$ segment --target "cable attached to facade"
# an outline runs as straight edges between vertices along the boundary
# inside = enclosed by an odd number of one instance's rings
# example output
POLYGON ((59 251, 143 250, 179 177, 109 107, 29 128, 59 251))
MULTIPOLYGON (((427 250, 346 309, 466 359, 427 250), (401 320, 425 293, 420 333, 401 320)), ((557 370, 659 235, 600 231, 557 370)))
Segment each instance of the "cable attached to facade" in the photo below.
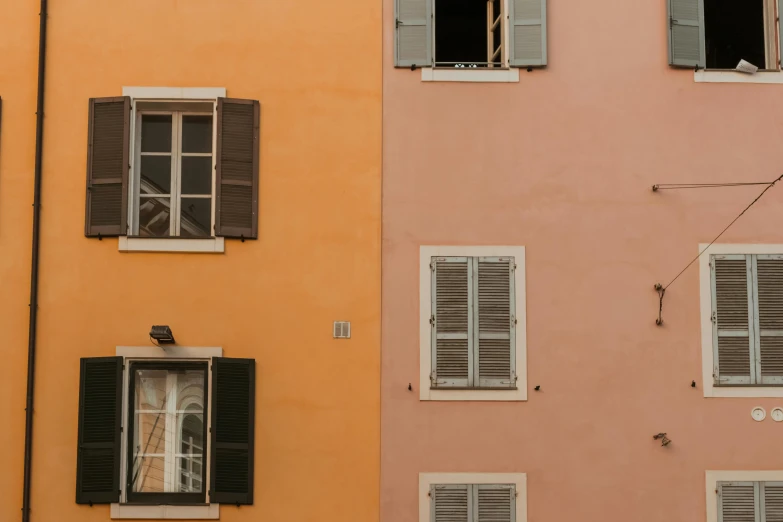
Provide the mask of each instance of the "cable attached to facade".
POLYGON ((652 191, 655 192, 662 190, 694 189, 699 188, 714 188, 733 187, 742 186, 765 185, 770 185, 775 182, 748 182, 744 183, 720 183, 698 184, 693 183, 691 184, 656 184, 652 186, 652 191))
POLYGON ((697 261, 706 250, 711 246, 748 210, 771 188, 783 178, 783 174, 771 182, 761 183, 734 184, 730 186, 758 185, 761 184, 767 185, 761 193, 746 207, 704 248, 665 286, 659 283, 654 286, 659 295, 659 313, 655 323, 660 327, 663 323, 662 315, 663 299, 666 291, 693 263, 697 261))

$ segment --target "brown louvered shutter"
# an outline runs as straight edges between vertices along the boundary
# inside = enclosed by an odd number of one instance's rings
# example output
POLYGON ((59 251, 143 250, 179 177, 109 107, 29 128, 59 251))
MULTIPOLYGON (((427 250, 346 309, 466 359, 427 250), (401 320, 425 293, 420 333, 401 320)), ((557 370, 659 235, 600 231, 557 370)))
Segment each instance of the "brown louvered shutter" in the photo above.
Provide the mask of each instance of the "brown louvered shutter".
POLYGON ((431 485, 430 490, 430 522, 470 522, 470 514, 472 511, 472 503, 471 486, 463 484, 449 484, 445 485, 431 485))
POLYGON ((104 236, 118 236, 126 234, 128 194, 130 119, 130 97, 114 97, 112 98, 91 98, 89 104, 86 208, 85 225, 85 235, 89 237, 104 236))
POLYGON ((756 380, 761 384, 783 384, 783 255, 757 255, 756 260, 756 297, 758 321, 757 326, 759 351, 758 364, 756 369, 761 378, 756 380))
POLYGON ((783 482, 761 482, 762 491, 760 497, 761 504, 762 522, 783 522, 783 482))
POLYGON ((210 501, 215 503, 240 504, 253 504, 254 461, 255 375, 255 360, 217 357, 212 359, 212 416, 210 501))
POLYGON ((516 501, 515 486, 511 484, 480 484, 474 486, 474 513, 473 522, 516 522, 516 516, 515 499, 516 501))
POLYGON ((119 502, 120 482, 120 464, 122 393, 122 357, 107 357, 103 358, 81 358, 81 365, 78 432, 76 494, 76 504, 93 504, 119 502))
POLYGON ((713 326, 714 366, 715 385, 727 385, 750 384, 755 382, 754 339, 751 329, 752 323, 749 302, 751 291, 749 287, 750 258, 744 255, 723 255, 713 256, 712 263, 713 326))
POLYGON ((759 522, 758 514, 760 510, 758 508, 759 504, 758 483, 750 482, 718 482, 718 518, 719 522, 759 522))
POLYGON ((474 321, 473 310, 472 259, 465 257, 437 257, 431 259, 432 282, 431 280, 432 313, 430 321, 432 334, 431 340, 432 364, 431 387, 436 388, 468 387, 472 380, 473 370, 473 358, 472 354, 474 321))
POLYGON ((514 279, 515 263, 512 257, 481 257, 476 260, 476 283, 477 303, 476 324, 473 331, 477 333, 476 352, 474 359, 474 365, 479 380, 473 384, 480 387, 505 388, 512 388, 516 386, 515 365, 515 314, 514 279))
POLYGON ((256 100, 218 98, 217 124, 216 197, 216 236, 249 239, 256 239, 258 234, 259 142, 260 114, 260 103, 256 100))

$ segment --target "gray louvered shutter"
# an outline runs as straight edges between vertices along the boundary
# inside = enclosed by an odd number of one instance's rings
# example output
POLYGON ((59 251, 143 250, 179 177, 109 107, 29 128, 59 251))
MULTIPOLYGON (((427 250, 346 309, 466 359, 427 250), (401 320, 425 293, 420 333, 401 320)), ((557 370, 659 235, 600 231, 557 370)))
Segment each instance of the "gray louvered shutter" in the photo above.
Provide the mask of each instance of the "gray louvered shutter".
POLYGON ((510 65, 518 67, 537 66, 543 66, 547 64, 546 25, 546 0, 509 0, 509 7, 509 49, 510 65))
POLYGON ((431 260, 432 279, 431 284, 432 313, 431 320, 432 371, 431 380, 432 388, 467 387, 472 380, 473 370, 473 286, 472 259, 465 257, 436 257, 431 260))
POLYGON ((395 23, 396 27, 395 34, 395 66, 402 67, 409 67, 413 65, 424 67, 431 65, 432 47, 432 0, 395 0, 395 23))
POLYGON ((755 296, 754 300, 756 307, 755 313, 756 321, 754 327, 756 334, 756 346, 758 346, 756 361, 757 383, 764 384, 783 384, 783 255, 756 255, 754 261, 754 267, 756 275, 755 296))
POLYGON ((752 312, 752 294, 751 261, 750 256, 739 255, 712 256, 711 264, 713 340, 714 362, 713 373, 716 385, 726 385, 749 384, 755 382, 754 343, 752 312))
POLYGON ((669 18, 669 64, 678 67, 697 67, 704 68, 706 64, 705 52, 704 15, 703 0, 668 0, 669 18))
POLYGON ((472 522, 470 515, 473 511, 471 489, 470 485, 460 484, 450 484, 446 485, 431 485, 430 490, 430 522, 472 522))
POLYGON ((76 504, 101 504, 119 502, 120 492, 120 470, 123 364, 123 357, 81 358, 78 428, 77 466, 76 481, 76 504))
POLYGON ((750 482, 718 482, 718 522, 760 522, 759 495, 759 490, 758 483, 750 482))
POLYGON ((481 484, 473 486, 474 493, 473 522, 516 522, 516 499, 515 486, 510 484, 481 484))
POLYGON ((126 235, 128 200, 129 148, 130 132, 130 97, 114 97, 112 98, 90 98, 89 103, 87 174, 85 226, 85 236, 93 237, 126 235))
POLYGON ((513 257, 479 257, 474 264, 475 305, 474 322, 474 365, 476 378, 473 384, 480 387, 516 388, 515 359, 515 262, 513 257))
POLYGON ((761 522, 783 522, 783 482, 762 482, 760 485, 761 490, 759 495, 760 501, 760 512, 761 522))
POLYGON ((219 236, 246 239, 257 239, 258 233, 259 152, 260 105, 257 100, 218 98, 217 113, 216 188, 216 203, 215 234, 219 236))

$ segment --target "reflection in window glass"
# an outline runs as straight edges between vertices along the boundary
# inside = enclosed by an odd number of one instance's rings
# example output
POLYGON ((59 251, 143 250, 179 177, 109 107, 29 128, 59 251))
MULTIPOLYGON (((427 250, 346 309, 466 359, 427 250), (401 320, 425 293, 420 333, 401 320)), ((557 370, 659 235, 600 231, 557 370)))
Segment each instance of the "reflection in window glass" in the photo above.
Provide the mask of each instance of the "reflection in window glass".
POLYGON ((146 369, 133 366, 132 371, 134 394, 132 398, 133 415, 131 491, 138 493, 199 493, 203 491, 204 428, 204 393, 205 369, 146 369))

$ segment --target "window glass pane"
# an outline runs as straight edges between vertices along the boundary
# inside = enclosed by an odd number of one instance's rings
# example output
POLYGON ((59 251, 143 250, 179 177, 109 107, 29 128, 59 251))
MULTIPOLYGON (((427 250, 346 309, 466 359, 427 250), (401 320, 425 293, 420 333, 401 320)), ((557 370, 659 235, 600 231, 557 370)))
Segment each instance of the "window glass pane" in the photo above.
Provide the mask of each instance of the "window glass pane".
POLYGON ((191 198, 181 197, 181 208, 180 235, 185 237, 189 236, 194 237, 200 237, 211 236, 211 198, 191 198))
POLYGON ((172 115, 142 115, 141 148, 141 152, 172 152, 172 115))
POLYGON ((186 156, 182 158, 182 176, 181 193, 186 195, 193 194, 212 194, 212 157, 190 157, 186 156))
POLYGON ((134 379, 132 452, 133 456, 131 482, 132 492, 169 493, 202 492, 204 448, 204 390, 205 370, 193 369, 153 369, 133 368, 132 373, 134 379))
POLYGON ((210 153, 212 150, 212 116, 182 116, 182 153, 210 153))
POLYGON ((171 156, 141 156, 141 165, 140 194, 170 194, 171 188, 171 156))
POLYGON ((141 197, 139 203, 139 235, 145 237, 165 237, 170 235, 170 198, 155 198, 141 197))

